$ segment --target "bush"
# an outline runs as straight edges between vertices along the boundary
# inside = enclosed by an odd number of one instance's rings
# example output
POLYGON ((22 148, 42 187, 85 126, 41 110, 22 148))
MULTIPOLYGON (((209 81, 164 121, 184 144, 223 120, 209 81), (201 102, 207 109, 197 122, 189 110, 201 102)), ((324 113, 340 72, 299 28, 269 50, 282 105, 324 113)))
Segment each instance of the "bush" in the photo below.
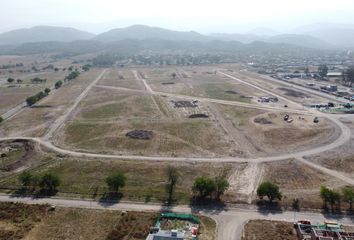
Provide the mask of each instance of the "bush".
POLYGON ((266 181, 266 182, 261 183, 259 187, 257 189, 257 194, 260 199, 262 199, 266 196, 268 199, 270 203, 274 200, 276 199, 280 200, 282 199, 282 195, 280 191, 279 192, 279 187, 275 184, 271 182, 266 181))
POLYGON ((116 171, 116 172, 107 177, 105 181, 106 181, 106 185, 107 184, 110 191, 118 192, 120 187, 124 187, 126 182, 126 176, 120 171, 116 171))
POLYGON ((192 188, 193 191, 199 194, 199 197, 203 199, 207 197, 207 196, 211 196, 212 193, 216 190, 216 186, 215 182, 212 178, 204 176, 200 176, 195 179, 192 188))
POLYGON ((55 84, 55 89, 57 89, 61 87, 63 83, 60 79, 59 82, 58 80, 55 84))
POLYGON ((43 190, 45 190, 51 193, 52 193, 57 190, 57 188, 60 184, 60 179, 56 174, 50 173, 46 173, 40 178, 39 185, 42 189, 43 190))

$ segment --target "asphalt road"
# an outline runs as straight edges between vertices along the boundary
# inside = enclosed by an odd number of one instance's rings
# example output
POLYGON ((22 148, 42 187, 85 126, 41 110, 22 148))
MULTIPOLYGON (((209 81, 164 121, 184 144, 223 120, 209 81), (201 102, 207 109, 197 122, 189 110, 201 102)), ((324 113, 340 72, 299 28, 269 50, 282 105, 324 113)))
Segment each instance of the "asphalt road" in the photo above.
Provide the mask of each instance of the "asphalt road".
POLYGON ((277 220, 292 222, 302 219, 311 219, 311 221, 320 223, 326 220, 338 221, 343 224, 353 224, 354 219, 345 216, 335 215, 324 215, 320 213, 310 212, 275 211, 259 210, 255 207, 249 205, 238 208, 223 208, 205 209, 191 208, 185 205, 168 207, 157 204, 131 203, 126 202, 116 203, 109 203, 85 200, 73 199, 46 198, 13 197, 5 195, 0 195, 0 201, 5 202, 20 202, 28 204, 48 204, 60 207, 67 207, 106 210, 135 211, 170 211, 184 213, 199 213, 213 218, 217 223, 217 240, 237 240, 241 239, 242 232, 244 224, 249 220, 254 219, 277 220))

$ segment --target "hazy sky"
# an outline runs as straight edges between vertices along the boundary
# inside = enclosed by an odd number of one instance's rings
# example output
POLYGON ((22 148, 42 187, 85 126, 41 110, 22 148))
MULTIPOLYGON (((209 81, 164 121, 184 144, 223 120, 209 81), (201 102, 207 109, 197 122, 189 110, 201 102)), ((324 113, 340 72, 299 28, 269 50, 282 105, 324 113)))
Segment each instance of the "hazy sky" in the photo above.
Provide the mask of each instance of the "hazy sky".
POLYGON ((211 32, 241 32, 256 27, 268 27, 282 31, 306 24, 318 22, 328 22, 354 24, 354 0, 241 0, 131 0, 9 0, 0 0, 0 31, 9 30, 20 27, 28 27, 36 25, 46 25, 71 26, 96 32, 104 31, 113 27, 122 27, 133 24, 145 24, 181 30, 196 30, 204 33, 211 32))

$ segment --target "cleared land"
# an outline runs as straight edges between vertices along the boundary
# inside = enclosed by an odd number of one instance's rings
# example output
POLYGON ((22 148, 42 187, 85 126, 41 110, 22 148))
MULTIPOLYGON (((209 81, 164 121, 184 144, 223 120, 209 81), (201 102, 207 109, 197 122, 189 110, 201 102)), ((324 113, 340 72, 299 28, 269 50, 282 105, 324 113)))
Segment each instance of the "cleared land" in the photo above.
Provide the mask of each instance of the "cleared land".
MULTIPOLYGON (((15 240, 24 239, 28 240, 41 239, 95 239, 99 240, 104 239, 108 240, 129 239, 144 240, 148 234, 150 227, 154 225, 159 213, 151 212, 126 212, 102 210, 77 209, 73 208, 61 208, 57 207, 54 211, 50 211, 48 205, 29 205, 17 203, 0 203, 0 239, 6 240, 11 239, 15 240)), ((201 217, 201 232, 199 238, 207 240, 215 240, 216 225, 214 221, 205 217, 201 217)))
POLYGON ((261 220, 250 220, 244 227, 243 235, 241 240, 253 240, 257 239, 268 240, 297 240, 296 232, 293 226, 293 223, 277 221, 261 220))
POLYGON ((82 92, 85 87, 98 76, 101 71, 99 70, 92 70, 82 74, 76 79, 64 85, 57 90, 53 91, 53 93, 46 97, 30 108, 25 109, 9 120, 3 123, 0 129, 0 136, 31 136, 40 137, 44 135, 52 122, 65 112, 68 107, 72 104, 74 99, 82 92))
POLYGON ((278 184, 284 195, 281 205, 291 208, 292 201, 296 198, 300 200, 301 207, 306 208, 321 208, 323 205, 320 195, 320 187, 323 186, 329 187, 338 190, 345 185, 345 183, 335 178, 329 176, 302 164, 299 163, 294 160, 289 160, 287 161, 270 163, 264 164, 265 169, 262 181, 270 181, 278 184))

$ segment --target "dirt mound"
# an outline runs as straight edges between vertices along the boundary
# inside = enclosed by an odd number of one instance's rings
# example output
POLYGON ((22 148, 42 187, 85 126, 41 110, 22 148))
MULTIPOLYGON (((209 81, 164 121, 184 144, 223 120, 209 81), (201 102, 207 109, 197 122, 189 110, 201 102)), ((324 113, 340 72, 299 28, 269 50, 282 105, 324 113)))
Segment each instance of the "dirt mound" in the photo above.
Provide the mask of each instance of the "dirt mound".
POLYGON ((294 89, 282 88, 277 88, 280 90, 285 92, 285 95, 293 97, 304 98, 308 98, 309 96, 301 92, 293 90, 294 89))
POLYGON ((262 118, 258 117, 260 118, 255 118, 254 121, 255 123, 262 124, 272 124, 272 121, 269 120, 263 117, 262 118))
POLYGON ((210 117, 206 114, 200 113, 196 114, 193 114, 188 117, 190 118, 206 118, 210 117))
POLYGON ((232 94, 239 94, 235 91, 231 90, 227 90, 226 92, 225 90, 225 93, 232 94))
POLYGON ((0 166, 0 170, 8 172, 13 171, 27 164, 27 163, 35 153, 34 152, 34 146, 32 142, 25 140, 17 140, 13 141, 9 141, 1 142, 0 145, 0 159, 4 165, 0 166))
POLYGON ((149 140, 153 138, 153 133, 152 131, 142 130, 133 130, 135 131, 131 131, 126 134, 126 136, 131 138, 134 139, 149 140))
POLYGON ((171 101, 174 103, 174 107, 177 108, 194 108, 198 106, 198 105, 190 101, 171 101))

